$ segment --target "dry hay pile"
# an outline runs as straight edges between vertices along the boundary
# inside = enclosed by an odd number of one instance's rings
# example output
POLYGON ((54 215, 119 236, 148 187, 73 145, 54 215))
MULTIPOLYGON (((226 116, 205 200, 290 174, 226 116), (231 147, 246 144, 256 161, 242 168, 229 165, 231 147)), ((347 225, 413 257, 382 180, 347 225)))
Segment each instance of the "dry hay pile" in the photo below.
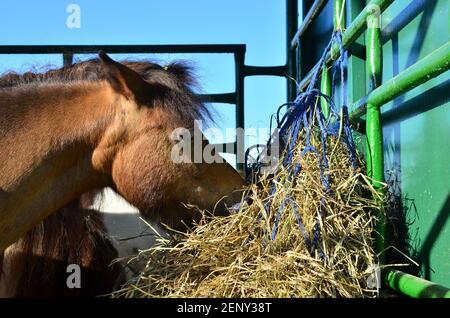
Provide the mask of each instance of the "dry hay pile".
MULTIPOLYGON (((376 261, 376 256, 372 248, 375 216, 379 211, 379 201, 371 198, 376 194, 362 168, 355 171, 351 165, 347 148, 337 137, 330 137, 327 142, 330 183, 333 193, 326 195, 324 217, 319 216, 320 199, 325 195, 321 181, 317 155, 308 152, 302 159, 300 153, 304 147, 300 140, 295 148, 294 162, 301 162, 302 168, 296 178, 288 179, 288 170, 280 165, 276 176, 264 176, 258 185, 253 184, 247 189, 253 203, 243 203, 239 212, 226 217, 211 217, 204 214, 203 220, 188 234, 170 232, 170 239, 160 237, 157 246, 141 252, 134 259, 147 259, 147 265, 138 277, 112 296, 127 297, 374 297, 378 295, 376 290, 368 289, 367 280, 376 261), (310 254, 291 204, 287 204, 283 211, 275 238, 270 239, 278 208, 287 194, 295 201, 296 209, 308 237, 312 239, 317 220, 320 219, 321 229, 317 249, 310 254), (276 190, 273 197, 269 196, 271 182, 275 182, 276 190), (266 204, 270 205, 269 214, 264 213, 266 204), (319 250, 326 256, 320 256, 319 250)), ((312 145, 321 150, 319 136, 312 134, 312 145)), ((364 167, 362 160, 357 158, 359 167, 364 167)))

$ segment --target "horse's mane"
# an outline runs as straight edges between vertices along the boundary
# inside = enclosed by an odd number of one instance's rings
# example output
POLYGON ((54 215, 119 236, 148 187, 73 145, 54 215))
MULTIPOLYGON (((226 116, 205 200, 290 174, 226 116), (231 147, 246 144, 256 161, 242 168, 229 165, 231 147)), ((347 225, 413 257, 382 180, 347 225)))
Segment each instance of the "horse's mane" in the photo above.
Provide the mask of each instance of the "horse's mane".
MULTIPOLYGON (((164 67, 158 64, 148 61, 122 61, 121 63, 137 72, 147 81, 151 83, 156 83, 167 88, 168 93, 164 94, 164 98, 159 98, 160 105, 176 116, 184 123, 191 123, 195 120, 201 120, 208 121, 212 119, 211 113, 200 100, 195 92, 198 88, 198 84, 191 65, 187 62, 183 61, 179 61, 173 62, 164 67)), ((42 85, 53 83, 69 83, 77 81, 98 81, 105 80, 106 76, 98 59, 91 59, 60 68, 46 71, 41 73, 29 71, 22 74, 13 71, 5 73, 0 76, 0 89, 20 87, 20 86, 37 84, 42 85)))

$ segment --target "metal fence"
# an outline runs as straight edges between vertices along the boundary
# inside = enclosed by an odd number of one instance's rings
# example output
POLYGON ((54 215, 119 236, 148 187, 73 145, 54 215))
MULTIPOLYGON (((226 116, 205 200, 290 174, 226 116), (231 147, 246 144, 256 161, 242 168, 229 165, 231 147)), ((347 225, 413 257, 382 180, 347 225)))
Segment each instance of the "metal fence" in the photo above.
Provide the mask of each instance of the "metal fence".
MULTIPOLYGON (((367 90, 369 94, 348 107, 354 110, 349 114, 351 122, 365 125, 366 145, 366 154, 367 172, 372 181, 372 185, 381 192, 384 181, 384 156, 381 108, 396 97, 445 72, 450 69, 450 41, 421 60, 406 69, 385 83, 381 83, 382 73, 382 40, 380 28, 377 24, 382 13, 395 0, 373 0, 368 3, 354 20, 346 27, 345 8, 345 0, 333 0, 333 22, 334 30, 341 30, 343 34, 343 47, 352 54, 350 48, 364 32, 366 37, 365 56, 366 72, 369 79, 367 90), (365 121, 360 119, 365 115, 365 121)), ((317 0, 313 2, 299 27, 297 29, 298 4, 297 0, 287 0, 287 28, 288 64, 289 74, 297 80, 298 85, 293 81, 289 82, 288 96, 291 101, 298 92, 306 88, 319 65, 315 65, 305 76, 301 77, 303 70, 296 65, 301 58, 301 50, 302 36, 327 3, 327 0, 317 0)), ((384 284, 402 293, 412 297, 450 297, 450 290, 414 276, 391 269, 386 269, 383 274, 384 284)), ((386 233, 386 223, 381 214, 380 221, 377 227, 376 246, 382 265, 384 260, 386 233)), ((326 95, 331 93, 331 77, 326 67, 321 76, 321 89, 326 95)), ((339 48, 336 44, 325 60, 328 66, 338 59, 340 54, 339 48)))

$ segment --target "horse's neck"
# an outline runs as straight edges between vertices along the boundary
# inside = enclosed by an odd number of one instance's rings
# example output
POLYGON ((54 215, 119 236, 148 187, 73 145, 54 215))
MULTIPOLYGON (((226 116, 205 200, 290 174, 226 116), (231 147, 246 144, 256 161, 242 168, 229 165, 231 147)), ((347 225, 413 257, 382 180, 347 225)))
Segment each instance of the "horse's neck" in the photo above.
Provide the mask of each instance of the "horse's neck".
POLYGON ((24 87, 0 92, 0 155, 2 162, 0 168, 0 237, 0 252, 16 240, 29 229, 47 216, 90 189, 105 185, 105 177, 93 170, 91 162, 92 152, 103 131, 112 117, 111 100, 105 89, 101 89, 100 83, 80 83, 71 85, 37 86, 24 87))

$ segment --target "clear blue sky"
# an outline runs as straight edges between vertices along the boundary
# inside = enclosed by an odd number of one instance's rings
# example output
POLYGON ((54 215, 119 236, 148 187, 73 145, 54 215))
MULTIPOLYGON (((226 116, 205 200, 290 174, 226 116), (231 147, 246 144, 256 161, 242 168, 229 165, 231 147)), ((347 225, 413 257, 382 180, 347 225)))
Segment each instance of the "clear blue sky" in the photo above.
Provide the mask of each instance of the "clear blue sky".
MULTIPOLYGON (((37 45, 56 44, 210 44, 222 43, 247 44, 247 50, 245 63, 249 65, 281 65, 285 63, 285 0, 145 0, 74 0, 68 1, 56 0, 1 0, 0 5, 0 45, 11 44, 37 45), (66 25, 67 18, 70 14, 65 11, 69 4, 78 4, 81 9, 81 27, 77 29, 69 29, 66 25)), ((203 93, 234 92, 234 60, 232 55, 222 54, 193 55, 161 54, 159 55, 130 55, 112 56, 117 59, 124 58, 150 58, 164 63, 171 60, 186 59, 195 61, 203 93)), ((245 103, 246 127, 267 127, 270 115, 286 98, 286 81, 283 77, 248 77, 245 81, 245 103)), ((61 66, 62 60, 60 56, 0 55, 0 73, 10 70, 23 71, 48 65, 61 66)), ((234 105, 216 104, 211 106, 218 114, 217 122, 221 129, 228 127, 235 127, 234 114, 234 105)), ((83 59, 88 56, 76 56, 83 59)))

